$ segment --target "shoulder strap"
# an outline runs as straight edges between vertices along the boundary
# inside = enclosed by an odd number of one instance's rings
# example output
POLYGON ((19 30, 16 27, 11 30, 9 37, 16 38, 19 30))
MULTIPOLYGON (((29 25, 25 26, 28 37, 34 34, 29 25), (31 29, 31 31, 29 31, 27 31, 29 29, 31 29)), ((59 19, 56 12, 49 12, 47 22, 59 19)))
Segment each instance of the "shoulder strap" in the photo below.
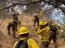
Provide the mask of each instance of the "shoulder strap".
POLYGON ((21 44, 22 45, 21 43, 24 41, 20 40, 19 39, 18 43, 17 43, 15 48, 19 48, 21 44))

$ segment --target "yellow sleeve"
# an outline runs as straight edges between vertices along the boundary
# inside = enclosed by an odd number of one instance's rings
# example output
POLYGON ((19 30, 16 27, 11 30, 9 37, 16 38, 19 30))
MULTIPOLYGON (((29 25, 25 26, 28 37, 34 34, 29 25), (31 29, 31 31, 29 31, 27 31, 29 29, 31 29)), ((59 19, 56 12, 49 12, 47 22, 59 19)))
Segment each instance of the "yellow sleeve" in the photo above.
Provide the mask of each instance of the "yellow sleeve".
POLYGON ((40 30, 40 27, 37 32, 37 34, 41 34, 43 30, 44 32, 45 28, 44 28, 40 30))
POLYGON ((34 17, 31 19, 34 20, 36 18, 34 17))
POLYGON ((15 48, 15 47, 18 42, 19 41, 16 41, 13 48, 15 48))
POLYGON ((36 42, 32 39, 28 39, 27 43, 28 41, 28 47, 31 48, 39 48, 39 47, 36 42))
POLYGON ((40 32, 40 28, 39 28, 36 33, 37 34, 41 33, 40 32))
POLYGON ((51 28, 48 27, 44 28, 40 30, 40 28, 38 29, 37 34, 41 34, 43 32, 49 32, 51 30, 49 29, 51 28))
POLYGON ((46 27, 46 30, 47 32, 51 30, 50 29, 49 27, 46 27))

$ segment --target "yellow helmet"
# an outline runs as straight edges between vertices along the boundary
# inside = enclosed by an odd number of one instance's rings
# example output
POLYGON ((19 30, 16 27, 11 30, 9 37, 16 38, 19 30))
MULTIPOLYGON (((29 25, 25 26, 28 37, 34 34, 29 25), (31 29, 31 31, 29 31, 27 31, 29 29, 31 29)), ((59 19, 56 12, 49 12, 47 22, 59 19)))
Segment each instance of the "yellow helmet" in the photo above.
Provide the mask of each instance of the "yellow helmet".
POLYGON ((29 33, 29 32, 28 28, 24 27, 21 27, 18 32, 18 34, 24 34, 29 33))
POLYGON ((12 23, 13 21, 13 19, 10 19, 9 22, 12 23))
POLYGON ((48 23, 46 22, 40 21, 39 25, 46 25, 48 23))

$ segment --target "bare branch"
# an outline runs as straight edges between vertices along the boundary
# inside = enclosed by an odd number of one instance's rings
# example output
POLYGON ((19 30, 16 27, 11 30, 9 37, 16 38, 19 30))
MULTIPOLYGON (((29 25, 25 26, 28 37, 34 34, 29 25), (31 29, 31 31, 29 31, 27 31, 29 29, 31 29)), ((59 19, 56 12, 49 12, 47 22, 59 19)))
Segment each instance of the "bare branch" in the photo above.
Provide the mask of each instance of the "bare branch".
POLYGON ((11 7, 18 5, 29 5, 38 3, 44 0, 40 0, 40 1, 33 2, 26 4, 20 3, 16 3, 7 7, 1 8, 0 10, 5 10, 10 8, 11 7))

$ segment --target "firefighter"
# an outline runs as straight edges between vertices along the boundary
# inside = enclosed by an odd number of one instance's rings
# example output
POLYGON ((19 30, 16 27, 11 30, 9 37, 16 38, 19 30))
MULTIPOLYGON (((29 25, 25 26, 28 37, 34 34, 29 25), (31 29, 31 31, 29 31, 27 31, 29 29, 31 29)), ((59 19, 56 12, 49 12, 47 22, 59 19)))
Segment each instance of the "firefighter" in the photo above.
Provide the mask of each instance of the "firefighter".
POLYGON ((37 23, 37 26, 39 26, 39 17, 36 15, 33 16, 34 28, 37 23))
POLYGON ((61 29, 59 25, 58 27, 58 24, 50 23, 50 26, 49 24, 51 32, 49 38, 49 43, 50 45, 50 41, 53 40, 55 48, 58 48, 57 43, 57 35, 60 33, 58 31, 61 29))
POLYGON ((44 48, 48 48, 49 40, 50 29, 47 22, 40 21, 38 31, 37 29, 37 34, 41 36, 41 38, 42 44, 44 48))
POLYGON ((14 48, 39 48, 39 47, 35 41, 34 39, 30 38, 29 37, 29 32, 30 32, 28 28, 26 27, 21 27, 18 32, 19 36, 19 40, 16 41, 14 45, 14 48))
POLYGON ((17 30, 17 26, 19 21, 18 20, 18 15, 20 14, 16 13, 18 14, 13 14, 13 18, 11 19, 10 20, 7 27, 9 36, 10 34, 10 28, 12 28, 13 36, 15 39, 15 33, 17 30))

